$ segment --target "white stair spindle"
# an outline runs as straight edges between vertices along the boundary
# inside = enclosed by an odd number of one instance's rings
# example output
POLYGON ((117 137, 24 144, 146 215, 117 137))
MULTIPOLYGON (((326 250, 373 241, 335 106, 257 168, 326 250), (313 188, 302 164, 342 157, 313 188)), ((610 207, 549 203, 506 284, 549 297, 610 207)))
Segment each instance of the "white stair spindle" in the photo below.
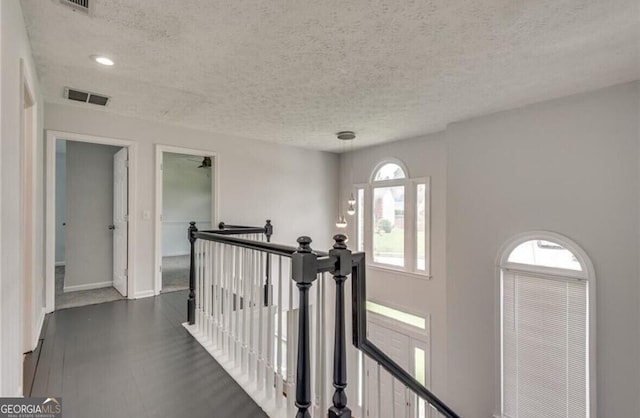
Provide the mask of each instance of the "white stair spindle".
POLYGON ((255 312, 255 293, 256 251, 252 251, 251 258, 252 261, 250 279, 249 277, 250 294, 249 296, 250 300, 249 304, 250 312, 249 347, 249 366, 248 364, 249 377, 252 382, 255 378, 255 341, 254 334, 255 312))
POLYGON ((236 314, 237 310, 237 280, 238 276, 237 265, 237 253, 238 247, 234 246, 232 247, 231 262, 232 266, 231 267, 232 278, 231 293, 231 307, 230 305, 231 313, 230 317, 231 325, 232 344, 231 351, 231 358, 234 363, 237 361, 236 354, 238 336, 237 335, 237 318, 236 314))
POLYGON ((247 373, 248 365, 248 334, 250 318, 249 317, 249 301, 250 277, 251 271, 250 267, 251 253, 247 248, 243 249, 244 256, 243 283, 243 307, 242 311, 243 321, 243 330, 241 364, 241 369, 243 374, 247 373))
POLYGON ((265 302, 267 306, 266 310, 267 324, 265 343, 266 355, 265 353, 266 361, 266 395, 268 399, 273 398, 274 386, 275 382, 273 357, 274 351, 274 316, 275 312, 273 304, 273 277, 272 270, 273 272, 272 257, 269 255, 265 255, 267 261, 264 268, 268 269, 268 274, 265 275, 265 280, 268 275, 270 280, 267 284, 267 298, 265 302))
POLYGON ((382 406, 381 401, 381 367, 379 363, 377 363, 376 380, 377 403, 377 416, 378 418, 382 418, 382 414, 381 409, 382 406))
POLYGON ((278 256, 278 273, 277 278, 278 284, 278 288, 277 319, 278 317, 277 329, 276 352, 277 352, 276 363, 277 372, 276 379, 276 405, 279 409, 282 405, 283 391, 283 379, 282 356, 282 336, 283 329, 282 325, 283 315, 283 311, 282 307, 283 301, 282 297, 284 289, 283 283, 284 285, 282 270, 282 256, 278 256))
MULTIPOLYGON (((392 418, 396 418, 396 379, 393 377, 391 377, 391 408, 392 418)), ((406 399, 405 402, 406 404, 406 399)))
POLYGON ((293 416, 295 409, 295 388, 296 390, 295 377, 296 359, 297 347, 295 335, 296 333, 296 322, 294 317, 293 298, 293 281, 289 276, 288 280, 289 284, 289 299, 287 315, 287 388, 287 406, 288 416, 293 416))
POLYGON ((204 241, 203 249, 205 260, 205 264, 204 269, 205 279, 204 283, 203 292, 205 302, 204 321, 204 335, 206 340, 210 341, 211 338, 210 333, 210 325, 211 303, 211 285, 211 264, 210 241, 204 241))
POLYGON ((202 266, 201 254, 202 240, 197 240, 195 248, 196 254, 196 318, 197 326, 200 333, 202 332, 202 321, 203 317, 202 312, 202 266))
POLYGON ((257 352, 258 359, 257 362, 257 374, 258 390, 263 390, 265 381, 265 372, 264 349, 263 343, 264 341, 265 325, 263 316, 264 308, 264 290, 263 286, 264 280, 264 255, 261 251, 258 255, 258 264, 257 285, 256 287, 258 295, 258 321, 257 352))

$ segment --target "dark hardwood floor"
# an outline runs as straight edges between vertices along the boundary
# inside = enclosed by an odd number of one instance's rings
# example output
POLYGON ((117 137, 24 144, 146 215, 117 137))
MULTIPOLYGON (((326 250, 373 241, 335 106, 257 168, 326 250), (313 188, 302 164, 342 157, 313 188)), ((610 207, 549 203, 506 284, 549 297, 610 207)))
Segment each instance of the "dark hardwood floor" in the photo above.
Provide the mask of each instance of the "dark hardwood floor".
POLYGON ((64 418, 159 417, 173 418, 184 417, 246 418, 251 417, 261 418, 267 416, 240 387, 188 333, 180 324, 185 320, 187 295, 185 290, 134 301, 124 300, 57 311, 48 317, 31 390, 31 396, 61 396, 64 418))

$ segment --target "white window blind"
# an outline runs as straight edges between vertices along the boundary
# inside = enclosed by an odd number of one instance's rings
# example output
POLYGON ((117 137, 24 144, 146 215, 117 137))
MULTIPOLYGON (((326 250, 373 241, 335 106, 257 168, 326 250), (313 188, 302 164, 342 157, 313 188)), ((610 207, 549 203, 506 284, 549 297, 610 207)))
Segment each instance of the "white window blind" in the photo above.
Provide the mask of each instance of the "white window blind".
POLYGON ((588 418, 588 413, 588 293, 586 280, 554 278, 535 273, 520 273, 503 269, 502 292, 502 366, 503 416, 510 418, 588 418))

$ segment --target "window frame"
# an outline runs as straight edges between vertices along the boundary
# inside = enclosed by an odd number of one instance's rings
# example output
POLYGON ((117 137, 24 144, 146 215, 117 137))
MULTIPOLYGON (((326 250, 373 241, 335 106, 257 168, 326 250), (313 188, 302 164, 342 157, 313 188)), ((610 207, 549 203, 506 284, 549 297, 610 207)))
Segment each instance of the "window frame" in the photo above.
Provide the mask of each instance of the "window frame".
POLYGON ((496 286, 497 292, 495 300, 495 345, 496 383, 495 418, 508 418, 503 414, 502 325, 502 282, 505 271, 520 273, 539 274, 560 280, 568 280, 587 281, 588 349, 588 358, 587 383, 589 387, 587 411, 589 417, 597 416, 596 335, 596 279, 594 267, 589 257, 581 247, 570 239, 562 235, 551 231, 538 230, 518 234, 512 237, 500 248, 496 262, 496 286), (525 264, 507 261, 511 252, 521 244, 533 240, 544 240, 558 244, 573 253, 582 267, 581 271, 544 266, 525 264))
POLYGON ((356 197, 359 189, 364 190, 364 208, 357 204, 355 220, 356 249, 359 241, 363 239, 368 268, 384 271, 389 271, 415 277, 431 279, 431 250, 430 246, 431 224, 431 192, 430 177, 412 178, 406 167, 400 160, 393 158, 387 158, 378 162, 370 173, 369 182, 365 184, 357 184, 352 187, 356 197), (405 195, 404 208, 404 266, 399 266, 377 262, 373 258, 373 213, 374 207, 373 203, 374 189, 395 186, 403 186, 405 195), (425 270, 419 270, 417 264, 418 257, 417 250, 418 246, 417 239, 417 187, 420 183, 425 185, 425 240, 424 244, 425 252, 425 270), (374 181, 376 174, 381 167, 388 163, 397 164, 403 171, 406 178, 374 181), (357 221, 359 213, 363 210, 364 237, 359 237, 357 221))

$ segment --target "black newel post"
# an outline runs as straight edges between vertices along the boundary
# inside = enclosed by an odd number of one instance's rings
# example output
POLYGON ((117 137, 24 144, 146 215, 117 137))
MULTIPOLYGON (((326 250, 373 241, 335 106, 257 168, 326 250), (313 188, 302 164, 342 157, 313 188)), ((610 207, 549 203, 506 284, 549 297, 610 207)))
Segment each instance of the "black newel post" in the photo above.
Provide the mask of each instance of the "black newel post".
MULTIPOLYGON (((266 257, 265 275, 264 294, 264 306, 267 307, 270 305, 269 297, 269 293, 271 284, 271 254, 267 252, 266 257)), ((273 234, 273 227, 270 220, 266 220, 266 223, 264 229, 265 231, 266 241, 270 242, 271 237, 273 234)))
POLYGON ((336 285, 334 352, 333 365, 333 384, 335 391, 332 399, 333 403, 328 412, 330 418, 351 418, 351 411, 347 406, 347 397, 345 391, 347 384, 347 371, 346 350, 345 327, 345 315, 344 284, 352 269, 351 255, 351 251, 347 249, 346 242, 347 236, 340 234, 334 236, 335 243, 332 250, 329 251, 329 255, 337 258, 336 268, 332 272, 336 285))
POLYGON ((190 290, 188 298, 188 323, 192 326, 195 322, 195 244, 196 238, 194 234, 198 231, 196 226, 196 222, 192 221, 188 230, 188 237, 190 244, 190 261, 189 284, 190 290))
POLYGON ((297 369, 296 394, 296 399, 295 404, 299 411, 296 414, 296 418, 310 418, 310 414, 308 410, 311 404, 310 348, 309 321, 309 291, 313 282, 317 276, 318 266, 317 255, 311 252, 311 238, 303 236, 297 239, 299 246, 296 253, 292 255, 292 276, 299 290, 299 313, 298 336, 297 369))

